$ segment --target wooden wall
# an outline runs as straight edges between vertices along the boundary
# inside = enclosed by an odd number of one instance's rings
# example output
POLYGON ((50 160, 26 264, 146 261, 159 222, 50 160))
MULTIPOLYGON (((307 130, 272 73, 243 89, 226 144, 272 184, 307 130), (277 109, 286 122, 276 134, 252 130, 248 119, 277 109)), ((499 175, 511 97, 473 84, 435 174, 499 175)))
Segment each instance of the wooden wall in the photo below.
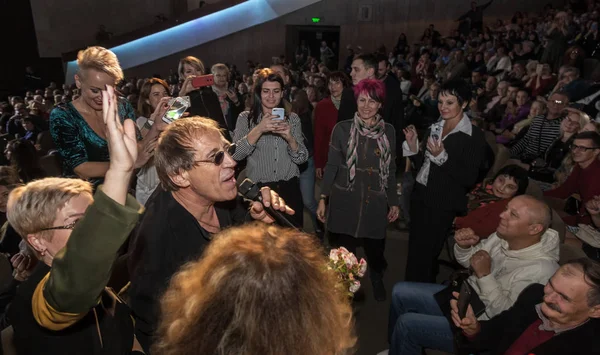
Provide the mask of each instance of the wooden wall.
MULTIPOLYGON (((241 69, 245 69, 246 60, 251 59, 266 64, 270 63, 271 57, 286 53, 286 25, 311 25, 310 18, 315 16, 322 17, 321 26, 340 26, 340 58, 345 56, 344 48, 348 45, 356 46, 361 45, 364 51, 374 50, 382 44, 391 49, 395 45, 398 35, 403 32, 407 34, 410 44, 419 39, 425 28, 432 22, 443 35, 456 26, 454 20, 469 9, 470 1, 440 0, 325 0, 275 20, 226 37, 144 65, 126 70, 126 75, 131 76, 146 77, 156 73, 167 76, 170 70, 176 69, 179 58, 188 55, 200 57, 207 65, 220 61, 227 61, 236 65, 241 69), (358 22, 359 5, 371 5, 373 9, 373 17, 371 22, 358 22)), ((495 0, 484 13, 491 22, 497 18, 509 18, 517 11, 538 12, 550 0, 495 0)), ((554 0, 561 5, 563 0, 554 0)))

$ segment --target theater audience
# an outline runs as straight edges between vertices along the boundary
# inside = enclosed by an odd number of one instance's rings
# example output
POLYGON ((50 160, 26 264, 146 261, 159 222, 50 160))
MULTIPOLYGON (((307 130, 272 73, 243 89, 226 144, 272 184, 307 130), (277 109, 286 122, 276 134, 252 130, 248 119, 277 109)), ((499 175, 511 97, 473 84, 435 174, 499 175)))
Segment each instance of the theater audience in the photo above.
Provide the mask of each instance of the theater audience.
POLYGON ((470 228, 477 235, 485 237, 493 233, 496 229, 500 221, 500 215, 505 209, 508 203, 513 197, 523 195, 527 189, 529 183, 526 170, 516 165, 507 165, 498 171, 497 175, 492 179, 486 179, 475 187, 468 195, 468 213, 464 216, 457 217, 454 222, 455 229, 458 230, 465 228, 470 228))
POLYGON ((366 255, 375 298, 378 302, 386 299, 386 293, 383 283, 383 272, 388 267, 384 255, 387 223, 395 221, 399 215, 399 204, 396 187, 395 142, 396 134, 392 125, 384 122, 382 117, 379 113, 386 99, 383 83, 377 80, 366 79, 359 82, 354 88, 358 108, 353 120, 342 121, 335 126, 331 138, 327 163, 325 170, 317 216, 327 227, 330 244, 345 247, 353 253, 359 245, 363 247, 366 255))
POLYGON ((450 81, 442 85, 439 96, 439 105, 441 120, 432 126, 423 142, 419 142, 415 128, 411 126, 405 130, 406 141, 403 145, 403 156, 410 157, 418 172, 415 186, 411 199, 409 248, 406 275, 406 281, 432 282, 437 274, 436 261, 449 231, 456 216, 467 211, 467 194, 476 184, 483 163, 486 144, 483 133, 479 128, 473 127, 468 116, 464 112, 471 98, 471 89, 465 81, 450 81), (439 138, 430 138, 432 128, 438 130, 439 138))
POLYGON ((570 261, 560 267, 548 282, 543 285, 535 284, 525 289, 510 309, 487 321, 478 321, 474 316, 470 305, 464 318, 459 319, 457 303, 454 299, 451 303, 453 324, 459 327, 467 340, 461 350, 466 352, 483 351, 490 351, 492 355, 509 354, 524 354, 533 353, 541 355, 551 355, 568 354, 579 355, 590 354, 600 347, 599 339, 597 335, 600 330, 598 319, 600 318, 600 263, 584 258, 570 261))
POLYGON ((136 132, 133 121, 125 121, 123 127, 118 116, 117 100, 113 90, 103 91, 104 120, 111 153, 111 159, 104 183, 93 196, 91 183, 76 179, 50 178, 32 182, 11 192, 8 204, 8 219, 11 224, 35 252, 40 261, 30 277, 20 285, 8 312, 14 333, 13 343, 19 354, 60 353, 98 354, 103 353, 124 354, 141 349, 134 336, 132 319, 129 310, 111 290, 105 288, 111 272, 111 266, 117 251, 135 225, 139 215, 140 204, 127 195, 128 181, 132 174, 137 152, 136 132))
MULTIPOLYGON (((473 274, 466 280, 474 293, 471 298, 478 296, 484 307, 477 319, 488 320, 508 309, 517 301, 520 293, 531 284, 546 283, 558 268, 559 252, 559 233, 550 228, 552 211, 542 202, 526 195, 516 197, 508 203, 506 210, 502 212, 496 233, 483 240, 468 228, 456 231, 454 251, 457 260, 462 266, 472 268, 473 274)), ((422 348, 432 348, 450 352, 454 350, 452 329, 446 315, 448 304, 438 304, 433 295, 447 288, 444 285, 408 282, 400 282, 393 288, 388 330, 391 343, 390 354, 418 354, 422 348)))
POLYGON ((352 312, 348 299, 336 286, 337 278, 326 267, 326 258, 312 236, 293 230, 256 223, 228 229, 216 235, 201 259, 187 264, 173 277, 161 303, 162 317, 153 353, 166 355, 185 354, 256 354, 275 355, 292 353, 321 355, 348 354, 356 342, 353 330, 352 312))
POLYGON ((512 146, 517 139, 517 142, 520 138, 524 137, 528 130, 535 117, 546 114, 546 105, 543 101, 536 100, 531 103, 530 110, 528 116, 524 119, 516 123, 511 131, 506 130, 502 132, 501 136, 507 139, 506 143, 503 143, 507 146, 512 146))
MULTIPOLYGON (((205 118, 191 117, 180 119, 169 125, 160 137, 154 159, 161 185, 147 201, 145 211, 129 242, 128 270, 131 276, 130 305, 136 319, 136 335, 147 354, 158 323, 158 301, 168 284, 170 278, 183 265, 198 258, 215 234, 227 227, 245 222, 249 217, 267 222, 273 220, 263 211, 261 203, 253 203, 249 212, 237 195, 237 187, 234 175, 236 163, 231 155, 235 148, 224 137, 215 121, 205 118)), ((294 213, 277 194, 265 186, 261 190, 263 202, 282 212, 294 213)))

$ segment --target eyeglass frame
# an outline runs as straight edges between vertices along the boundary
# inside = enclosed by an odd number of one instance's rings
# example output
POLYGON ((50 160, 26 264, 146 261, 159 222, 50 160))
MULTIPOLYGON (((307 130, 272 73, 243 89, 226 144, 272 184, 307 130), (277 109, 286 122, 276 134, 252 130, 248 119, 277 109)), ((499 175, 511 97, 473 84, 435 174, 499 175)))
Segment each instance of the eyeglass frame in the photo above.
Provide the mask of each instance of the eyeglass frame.
POLYGON ((58 230, 70 230, 74 229, 76 225, 79 220, 76 220, 70 223, 62 226, 56 226, 40 229, 40 233, 41 231, 58 230))
POLYGON ((581 150, 585 152, 589 151, 590 150, 600 149, 600 147, 585 147, 577 145, 573 143, 574 144, 571 144, 569 148, 572 152, 573 151, 576 149, 581 150))
POLYGON ((194 161, 194 165, 196 165, 199 163, 212 163, 216 166, 221 166, 225 158, 225 154, 226 152, 229 156, 233 156, 233 154, 235 154, 236 147, 236 143, 231 143, 225 150, 221 150, 216 153, 215 154, 213 159, 211 160, 198 160, 194 161), (218 158, 219 154, 221 154, 221 158, 218 158))

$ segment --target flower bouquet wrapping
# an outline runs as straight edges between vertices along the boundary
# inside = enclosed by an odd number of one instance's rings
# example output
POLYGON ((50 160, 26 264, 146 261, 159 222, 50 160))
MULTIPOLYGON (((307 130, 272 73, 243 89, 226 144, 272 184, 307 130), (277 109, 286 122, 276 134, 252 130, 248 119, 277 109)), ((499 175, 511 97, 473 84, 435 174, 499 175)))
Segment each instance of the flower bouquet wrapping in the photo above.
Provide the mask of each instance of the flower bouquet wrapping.
POLYGON ((358 291, 361 285, 359 278, 363 277, 367 269, 367 262, 362 257, 359 262, 355 255, 343 247, 335 249, 331 249, 329 256, 329 263, 328 268, 335 272, 340 282, 341 287, 347 292, 350 297, 353 297, 354 293, 358 291))

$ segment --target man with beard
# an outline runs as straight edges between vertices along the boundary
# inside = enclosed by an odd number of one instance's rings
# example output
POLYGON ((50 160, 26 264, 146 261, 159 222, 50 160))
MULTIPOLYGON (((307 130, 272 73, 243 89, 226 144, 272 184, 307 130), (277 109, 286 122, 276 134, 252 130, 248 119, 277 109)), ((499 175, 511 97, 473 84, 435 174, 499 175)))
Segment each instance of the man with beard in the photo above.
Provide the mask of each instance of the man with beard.
POLYGON ((490 350, 492 355, 501 354, 572 355, 597 353, 600 348, 600 279, 600 264, 587 258, 583 258, 566 262, 552 277, 545 286, 538 284, 532 285, 523 291, 512 308, 489 320, 480 322, 476 319, 469 305, 465 318, 458 317, 457 300, 451 300, 451 311, 453 323, 461 329, 466 340, 461 349, 469 352, 490 350))

